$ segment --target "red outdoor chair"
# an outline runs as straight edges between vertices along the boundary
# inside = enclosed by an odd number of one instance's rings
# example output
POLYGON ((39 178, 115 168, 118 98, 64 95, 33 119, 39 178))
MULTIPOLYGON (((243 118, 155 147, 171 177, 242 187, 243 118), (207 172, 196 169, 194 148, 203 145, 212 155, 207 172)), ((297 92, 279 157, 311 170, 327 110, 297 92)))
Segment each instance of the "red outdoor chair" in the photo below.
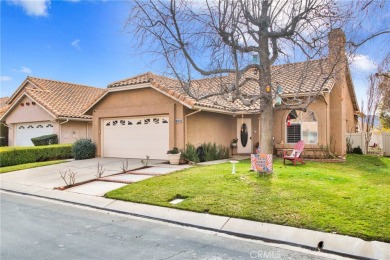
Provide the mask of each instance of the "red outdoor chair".
POLYGON ((292 153, 289 155, 287 155, 287 150, 284 150, 283 159, 283 161, 285 165, 285 160, 289 160, 294 163, 294 167, 295 166, 297 161, 303 164, 304 164, 303 158, 301 156, 303 152, 304 148, 304 141, 301 140, 295 144, 292 153))

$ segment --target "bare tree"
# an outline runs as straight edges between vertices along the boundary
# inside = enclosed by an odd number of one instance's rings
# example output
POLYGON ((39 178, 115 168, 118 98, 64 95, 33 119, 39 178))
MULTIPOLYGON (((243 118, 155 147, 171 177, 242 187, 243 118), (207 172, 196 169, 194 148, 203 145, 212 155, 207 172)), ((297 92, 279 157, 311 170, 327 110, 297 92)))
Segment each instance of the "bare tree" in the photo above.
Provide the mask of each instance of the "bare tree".
MULTIPOLYGON (((175 76, 179 81, 183 90, 194 99, 199 100, 217 95, 226 97, 227 101, 233 103, 237 102, 245 106, 257 105, 262 131, 260 138, 261 151, 265 153, 273 153, 273 114, 275 109, 305 109, 316 97, 333 73, 339 68, 337 64, 346 60, 341 50, 333 54, 333 63, 324 62, 323 68, 329 76, 319 78, 316 86, 321 86, 311 90, 312 95, 304 97, 298 96, 282 100, 282 106, 274 107, 273 100, 278 92, 277 87, 272 80, 272 65, 283 59, 291 59, 291 54, 298 59, 308 60, 325 58, 324 50, 326 46, 330 29, 343 26, 352 12, 338 1, 330 0, 215 0, 197 1, 175 0, 168 1, 160 0, 137 0, 129 18, 141 45, 147 44, 153 52, 162 55, 175 76), (219 78, 221 83, 217 89, 198 89, 194 81, 198 76, 219 78), (247 82, 255 82, 259 87, 258 93, 249 93, 242 88, 247 82)), ((305 77, 305 69, 302 73, 302 81, 305 77)), ((353 43, 358 46, 364 43, 353 43)))

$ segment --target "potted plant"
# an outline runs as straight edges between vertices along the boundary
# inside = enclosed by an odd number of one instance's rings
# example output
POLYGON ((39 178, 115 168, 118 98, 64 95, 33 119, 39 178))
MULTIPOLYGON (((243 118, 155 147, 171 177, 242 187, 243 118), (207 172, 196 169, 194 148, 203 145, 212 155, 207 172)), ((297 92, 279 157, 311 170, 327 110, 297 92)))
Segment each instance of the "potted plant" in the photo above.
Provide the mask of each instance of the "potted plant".
POLYGON ((238 138, 237 140, 237 138, 233 138, 232 140, 231 147, 237 147, 238 138))
POLYGON ((167 155, 168 153, 168 158, 170 162, 170 164, 174 164, 178 165, 179 163, 181 154, 177 147, 174 147, 172 150, 168 150, 167 155))

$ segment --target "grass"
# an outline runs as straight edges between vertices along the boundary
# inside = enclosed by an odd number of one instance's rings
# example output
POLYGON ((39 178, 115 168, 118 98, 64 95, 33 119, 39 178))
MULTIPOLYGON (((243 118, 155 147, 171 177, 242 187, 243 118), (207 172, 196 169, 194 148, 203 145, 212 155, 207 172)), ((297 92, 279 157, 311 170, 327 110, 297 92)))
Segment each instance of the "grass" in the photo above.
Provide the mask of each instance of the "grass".
POLYGON ((346 163, 328 163, 308 162, 304 165, 294 166, 290 164, 284 166, 281 159, 274 160, 274 174, 264 176, 249 171, 250 167, 250 160, 242 161, 237 165, 237 174, 231 174, 231 165, 228 163, 210 166, 201 166, 131 184, 110 192, 106 196, 110 198, 194 211, 271 223, 359 237, 363 239, 390 242, 390 213, 389 209, 390 197, 390 158, 358 155, 349 155, 346 163), (182 202, 173 206, 168 202, 177 197, 187 198, 182 202))
POLYGON ((40 162, 29 163, 17 165, 10 166, 0 167, 0 174, 15 171, 22 170, 26 169, 33 168, 50 165, 62 163, 66 161, 67 160, 56 160, 52 161, 48 161, 40 162))

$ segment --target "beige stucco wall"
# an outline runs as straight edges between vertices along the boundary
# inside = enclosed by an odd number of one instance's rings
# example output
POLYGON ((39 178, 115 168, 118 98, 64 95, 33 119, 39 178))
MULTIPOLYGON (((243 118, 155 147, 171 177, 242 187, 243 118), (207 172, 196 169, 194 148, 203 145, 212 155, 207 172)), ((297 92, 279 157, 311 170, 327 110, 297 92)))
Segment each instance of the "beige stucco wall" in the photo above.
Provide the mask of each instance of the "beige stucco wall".
POLYGON ((97 144, 97 156, 101 156, 102 141, 101 130, 100 132, 102 119, 111 118, 156 115, 168 115, 170 123, 169 138, 170 147, 177 147, 180 149, 184 148, 184 118, 183 105, 151 88, 144 88, 140 89, 136 89, 110 93, 105 97, 92 109, 93 121, 92 139, 97 144), (175 119, 181 119, 182 122, 175 123, 175 119))
MULTIPOLYGON (((218 114, 217 113, 205 112, 202 111, 187 118, 187 142, 196 146, 196 147, 205 142, 209 142, 223 145, 229 147, 232 139, 236 137, 236 118, 230 115, 218 114)), ((194 111, 188 111, 189 113, 194 111)))
POLYGON ((346 108, 345 106, 346 112, 345 110, 346 116, 346 133, 355 133, 356 131, 357 122, 357 118, 354 114, 355 111, 354 110, 351 96, 349 91, 346 91, 345 96, 346 108))
POLYGON ((346 103, 344 99, 346 95, 346 90, 347 88, 345 80, 341 78, 339 78, 330 94, 330 144, 335 154, 340 155, 344 155, 346 151, 345 152, 346 146, 346 134, 347 130, 346 123, 346 103))
POLYGON ((55 120, 56 119, 52 116, 46 111, 37 103, 36 105, 32 105, 33 100, 27 97, 24 97, 7 116, 6 119, 6 123, 8 124, 28 122, 32 122, 49 121, 55 120), (21 107, 20 103, 24 103, 25 105, 21 107), (26 104, 27 103, 31 104, 28 107, 26 104))
POLYGON ((72 143, 81 138, 86 138, 90 136, 88 132, 88 130, 87 125, 91 123, 79 121, 70 121, 63 124, 60 124, 60 134, 59 139, 61 144, 72 143))

